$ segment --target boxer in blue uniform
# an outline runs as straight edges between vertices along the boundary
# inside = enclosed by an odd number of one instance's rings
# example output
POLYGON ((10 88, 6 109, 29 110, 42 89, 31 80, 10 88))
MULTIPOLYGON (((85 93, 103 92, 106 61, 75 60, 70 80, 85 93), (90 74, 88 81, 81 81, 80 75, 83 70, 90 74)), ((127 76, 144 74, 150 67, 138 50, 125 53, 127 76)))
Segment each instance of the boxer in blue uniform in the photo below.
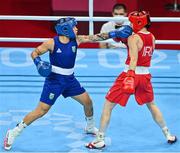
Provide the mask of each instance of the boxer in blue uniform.
POLYGON ((88 42, 99 41, 107 39, 116 37, 125 38, 132 34, 132 29, 128 26, 121 27, 121 28, 111 32, 87 36, 83 35, 77 35, 78 30, 76 26, 78 22, 73 18, 67 17, 69 18, 62 18, 58 20, 55 27, 57 34, 53 39, 50 39, 44 42, 39 46, 32 52, 31 56, 36 66, 38 71, 41 76, 46 77, 39 104, 38 104, 37 108, 25 116, 23 120, 13 129, 8 130, 4 142, 4 149, 10 150, 15 139, 23 130, 27 126, 37 119, 45 115, 49 110, 59 96, 61 95, 66 98, 66 97, 70 97, 74 99, 83 105, 87 124, 85 128, 85 132, 89 134, 96 134, 97 130, 95 127, 93 116, 93 107, 92 102, 88 94, 75 77, 74 74, 74 68, 78 45, 83 42, 88 42), (49 51, 49 56, 50 62, 42 61, 39 56, 49 51))

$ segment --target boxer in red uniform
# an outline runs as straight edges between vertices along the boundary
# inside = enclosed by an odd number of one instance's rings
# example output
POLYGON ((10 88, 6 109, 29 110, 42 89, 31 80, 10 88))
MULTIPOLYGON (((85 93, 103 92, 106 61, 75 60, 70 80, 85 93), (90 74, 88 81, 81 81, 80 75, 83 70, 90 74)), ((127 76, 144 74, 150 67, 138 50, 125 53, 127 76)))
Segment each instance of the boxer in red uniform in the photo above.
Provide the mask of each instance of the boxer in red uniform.
POLYGON ((138 12, 136 11, 129 14, 129 19, 131 23, 134 32, 135 33, 128 38, 128 54, 124 71, 120 74, 109 91, 106 96, 106 100, 105 102, 101 119, 99 131, 95 140, 87 144, 86 143, 86 147, 92 149, 100 149, 105 147, 105 143, 104 139, 106 130, 109 123, 112 110, 116 105, 116 104, 120 104, 121 106, 125 107, 130 96, 134 93, 137 103, 140 105, 146 104, 151 113, 154 120, 162 130, 162 131, 169 144, 175 143, 177 139, 176 136, 171 135, 168 129, 161 113, 159 109, 155 104, 154 99, 154 95, 152 86, 151 81, 151 75, 149 71, 151 60, 155 46, 155 39, 152 33, 149 32, 148 29, 151 23, 150 21, 150 17, 148 13, 144 11, 138 12))

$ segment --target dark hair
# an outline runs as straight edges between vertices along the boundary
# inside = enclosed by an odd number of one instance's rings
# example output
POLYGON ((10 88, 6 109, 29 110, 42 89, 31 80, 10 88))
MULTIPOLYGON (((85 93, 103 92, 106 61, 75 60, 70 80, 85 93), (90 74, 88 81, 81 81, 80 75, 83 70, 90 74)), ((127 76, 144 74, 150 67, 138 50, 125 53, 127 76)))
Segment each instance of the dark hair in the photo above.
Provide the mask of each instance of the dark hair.
POLYGON ((125 4, 120 3, 116 3, 113 7, 112 11, 114 12, 115 9, 124 9, 125 11, 126 12, 127 12, 127 8, 125 4))

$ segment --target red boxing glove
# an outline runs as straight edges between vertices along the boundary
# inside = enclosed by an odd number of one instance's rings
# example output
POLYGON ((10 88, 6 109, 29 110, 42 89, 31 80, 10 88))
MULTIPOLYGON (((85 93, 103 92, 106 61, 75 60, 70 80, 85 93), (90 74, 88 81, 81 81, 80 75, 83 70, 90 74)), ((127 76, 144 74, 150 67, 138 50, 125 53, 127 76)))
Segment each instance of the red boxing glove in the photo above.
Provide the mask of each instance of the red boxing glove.
POLYGON ((124 93, 133 94, 135 91, 135 71, 131 70, 128 70, 128 71, 124 80, 123 79, 123 84, 122 88, 124 93))

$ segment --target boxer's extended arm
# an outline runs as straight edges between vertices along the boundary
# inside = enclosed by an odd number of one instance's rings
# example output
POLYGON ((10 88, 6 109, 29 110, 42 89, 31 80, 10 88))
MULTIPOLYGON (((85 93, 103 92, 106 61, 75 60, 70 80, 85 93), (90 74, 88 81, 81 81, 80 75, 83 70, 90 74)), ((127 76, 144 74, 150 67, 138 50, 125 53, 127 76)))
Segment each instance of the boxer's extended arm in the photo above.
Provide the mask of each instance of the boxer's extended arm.
POLYGON ((77 42, 79 43, 88 42, 92 42, 101 41, 111 38, 125 38, 129 37, 132 33, 132 29, 131 27, 126 25, 127 26, 122 26, 122 27, 113 31, 111 31, 107 33, 101 33, 94 35, 78 35, 77 38, 77 42))
POLYGON ((77 42, 80 43, 91 42, 102 41, 108 39, 109 37, 108 33, 98 33, 100 34, 90 35, 78 35, 77 38, 77 42))

